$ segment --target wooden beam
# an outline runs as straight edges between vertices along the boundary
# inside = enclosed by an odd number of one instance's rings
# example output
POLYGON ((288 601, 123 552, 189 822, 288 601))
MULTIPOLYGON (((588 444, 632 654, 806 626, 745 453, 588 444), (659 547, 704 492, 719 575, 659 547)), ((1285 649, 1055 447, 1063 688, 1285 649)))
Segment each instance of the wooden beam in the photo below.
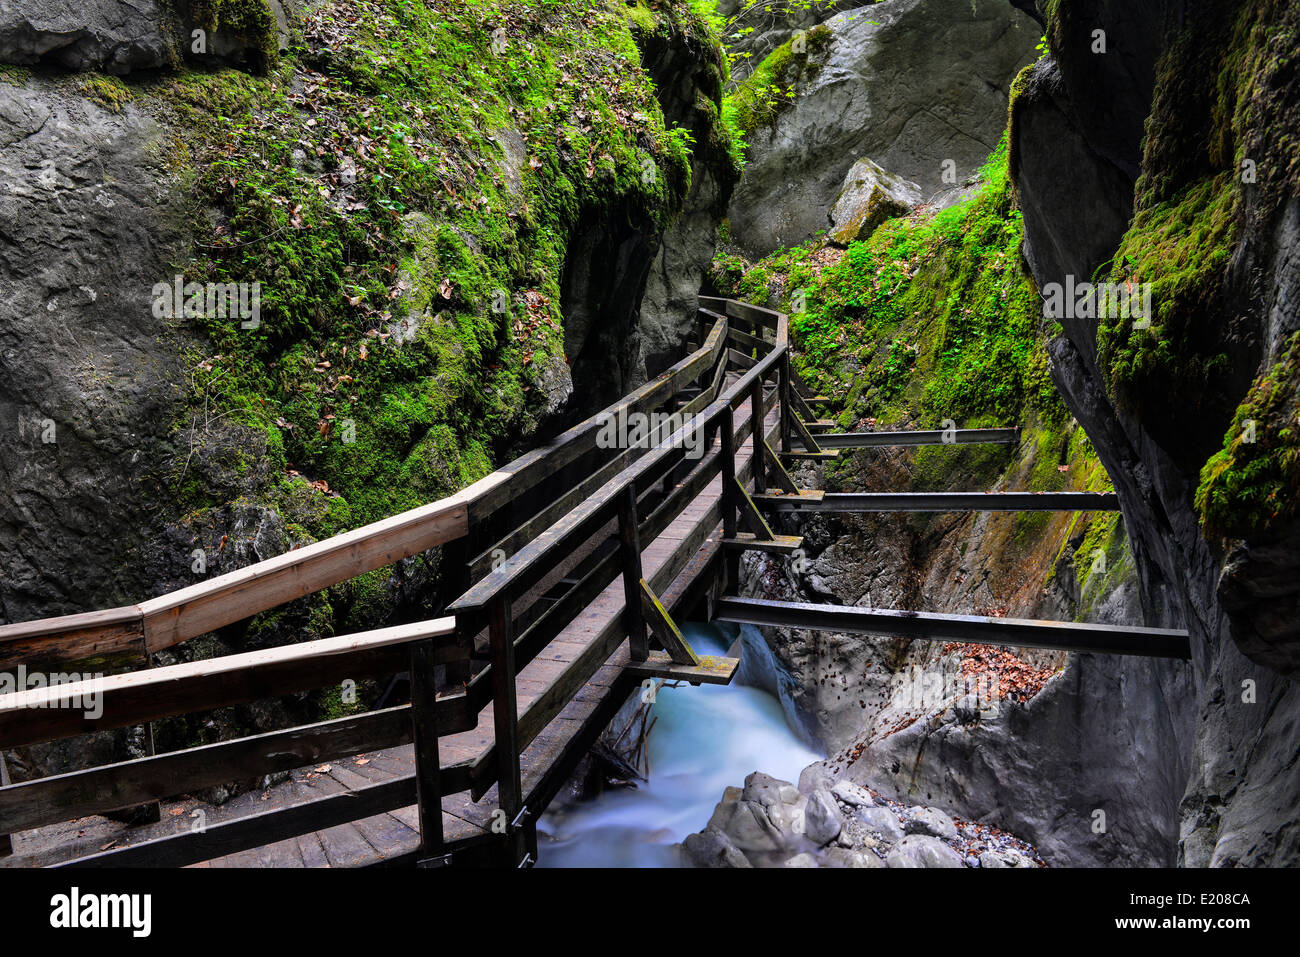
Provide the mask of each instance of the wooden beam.
POLYGON ((724 597, 714 602, 716 620, 764 626, 782 626, 841 633, 862 634, 936 641, 947 641, 1188 660, 1190 656, 1188 632, 1180 630, 972 616, 774 601, 750 598, 724 597))
POLYGON ((96 867, 182 867, 410 806, 416 799, 415 775, 401 777, 284 808, 254 814, 210 826, 202 831, 189 831, 91 855, 56 865, 75 868, 96 867))
POLYGON ((635 660, 645 660, 649 650, 647 630, 647 622, 642 613, 642 603, 639 589, 644 583, 642 576, 641 551, 634 487, 629 486, 620 501, 618 521, 623 584, 624 588, 624 626, 629 638, 631 657, 635 660))
POLYGON ((761 501, 764 506, 777 511, 877 512, 982 512, 1005 511, 1119 511, 1118 497, 1113 493, 1072 492, 910 492, 906 493, 824 493, 818 500, 805 496, 762 496, 761 501))
POLYGON ((775 535, 770 539, 763 539, 749 533, 738 533, 734 538, 722 538, 721 542, 724 548, 742 550, 753 550, 775 554, 793 554, 798 551, 802 544, 803 540, 802 536, 775 535))
MULTIPOLYGON (((325 686, 347 678, 357 679, 395 674, 409 665, 406 643, 452 633, 453 618, 440 619, 269 649, 64 684, 0 696, 0 747, 44 742, 83 733, 113 728, 325 686), (86 716, 102 709, 98 717, 86 716)), ((448 730, 459 729, 469 717, 461 706, 463 696, 449 696, 439 702, 440 719, 448 730)))
MULTIPOLYGON (((775 541, 775 535, 743 485, 733 479, 734 487, 734 501, 739 511, 741 521, 746 525, 756 538, 771 541, 775 541)), ((736 539, 735 533, 724 537, 731 539, 736 539)))
POLYGON ((243 778, 292 770, 359 753, 410 743, 411 722, 409 705, 162 754, 24 782, 0 789, 0 818, 15 832, 174 796, 243 778))
MULTIPOLYGON (((674 662, 689 665, 699 665, 699 658, 657 596, 643 577, 639 583, 639 604, 644 622, 650 626, 674 662)), ((632 661, 643 661, 648 659, 648 650, 645 656, 632 655, 632 661)))
POLYGON ((625 667, 622 673, 639 683, 648 679, 682 680, 694 684, 712 684, 725 685, 730 684, 740 664, 740 659, 715 656, 701 656, 696 665, 684 665, 673 661, 667 653, 653 651, 646 662, 631 663, 625 667))
MULTIPOLYGON (((800 492, 796 482, 785 468, 779 457, 768 441, 764 440, 759 444, 759 450, 766 463, 769 474, 779 488, 786 493, 795 494, 800 492)), ((766 490, 758 488, 756 484, 755 491, 756 496, 764 495, 766 490)))
POLYGON ((137 660, 144 654, 144 616, 138 605, 0 626, 0 671, 13 671, 19 664, 42 669, 74 662, 122 659, 137 660))

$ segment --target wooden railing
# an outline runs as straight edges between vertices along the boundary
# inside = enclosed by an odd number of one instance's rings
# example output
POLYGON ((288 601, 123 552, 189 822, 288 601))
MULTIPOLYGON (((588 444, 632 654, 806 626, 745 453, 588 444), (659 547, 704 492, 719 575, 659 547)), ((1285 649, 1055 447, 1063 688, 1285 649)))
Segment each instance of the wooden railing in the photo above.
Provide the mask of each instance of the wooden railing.
MULTIPOLYGON (((647 622, 675 661, 689 660, 692 652, 657 620, 654 600, 685 567, 718 520, 732 541, 747 514, 744 484, 750 475, 761 492, 769 475, 794 490, 770 445, 776 435, 786 452, 795 422, 784 315, 729 300, 703 299, 697 348, 677 364, 608 408, 446 499, 131 606, 0 627, 0 671, 136 660, 147 668, 97 680, 104 711, 96 720, 63 705, 90 690, 73 684, 0 696, 0 750, 327 686, 342 680, 410 673, 412 704, 0 787, 0 836, 217 784, 412 742, 417 770, 410 776, 323 799, 96 855, 91 863, 184 864, 418 803, 424 856, 442 854, 441 796, 469 789, 476 799, 497 782, 502 810, 513 824, 525 809, 518 756, 628 636, 634 661, 650 658, 647 622), (150 655, 437 546, 443 548, 443 586, 458 597, 445 618, 150 670, 150 655), (625 580, 626 612, 520 716, 514 676, 620 574, 625 580), (724 489, 703 534, 684 540, 649 582, 641 576, 639 543, 652 540, 720 474, 724 489), (647 448, 601 449, 597 438, 607 417, 667 408, 688 419, 686 425, 647 448), (494 705, 495 744, 472 760, 440 768, 437 738, 471 729, 487 703, 494 705), (588 554, 566 591, 543 604, 528 596, 548 575, 571 570, 578 554, 588 554), (474 669, 474 637, 487 629, 491 661, 474 669), (736 473, 735 448, 755 433, 755 456, 736 473), (687 436, 704 432, 707 452, 696 462, 686 457, 687 436), (454 687, 435 693, 435 666, 444 664, 454 687), (739 430, 733 427, 733 413, 748 401, 752 413, 739 430), (766 414, 779 405, 781 425, 762 430, 766 414), (723 388, 731 365, 746 370, 730 388, 723 388)), ((512 860, 517 860, 526 829, 511 828, 512 860)))

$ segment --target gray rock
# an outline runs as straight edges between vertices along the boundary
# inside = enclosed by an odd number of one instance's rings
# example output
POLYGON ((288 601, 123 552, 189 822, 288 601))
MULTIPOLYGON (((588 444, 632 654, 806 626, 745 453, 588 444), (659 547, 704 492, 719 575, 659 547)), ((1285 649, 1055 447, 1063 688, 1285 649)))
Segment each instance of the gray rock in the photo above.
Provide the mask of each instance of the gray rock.
POLYGON ((708 827, 702 832, 686 836, 682 845, 685 858, 693 867, 708 868, 750 868, 752 865, 741 850, 734 845, 725 833, 713 827, 708 827))
POLYGON ((801 796, 798 788, 790 783, 756 771, 746 777, 741 800, 758 803, 766 808, 776 804, 796 804, 801 796))
POLYGON ((789 843, 787 835, 774 824, 763 806, 749 801, 738 801, 719 805, 709 826, 723 831, 737 847, 746 852, 774 852, 786 849, 789 843))
POLYGON ((876 854, 868 850, 857 850, 841 847, 830 847, 823 853, 824 865, 829 868, 856 869, 883 868, 886 864, 876 854))
POLYGON ((816 790, 824 788, 832 788, 835 784, 834 774, 825 763, 820 761, 806 767, 800 774, 798 786, 799 791, 804 794, 810 794, 816 790))
POLYGON ((728 212, 733 240, 754 259, 778 247, 796 245, 827 226, 830 212, 852 164, 864 157, 919 186, 923 199, 935 198, 966 180, 984 163, 1005 126, 1007 91, 1018 70, 1035 59, 1034 47, 1042 32, 1037 24, 1002 0, 886 0, 867 9, 841 12, 816 29, 831 31, 829 44, 809 44, 808 64, 794 82, 795 98, 771 123, 749 133, 749 160, 728 212), (944 161, 951 160, 955 176, 944 182, 944 161))
POLYGON ((1036 867, 1035 863, 1024 856, 1014 851, 1004 850, 982 852, 978 857, 978 865, 982 868, 1002 869, 1007 868, 1023 868, 1036 867))
POLYGON ((855 163, 846 175, 843 186, 830 211, 831 228, 828 234, 829 240, 840 245, 847 245, 853 241, 868 238, 884 220, 907 215, 922 200, 921 189, 918 185, 889 173, 864 156, 855 163))
POLYGON ((886 863, 889 868, 963 868, 962 858, 950 847, 938 839, 927 835, 909 835, 893 847, 887 856, 886 863))
POLYGON ((835 801, 830 792, 819 788, 809 796, 804 812, 805 836, 819 846, 829 843, 838 836, 843 826, 843 818, 835 801))
POLYGON ((838 800, 853 807, 862 807, 869 808, 875 806, 875 801, 871 794, 864 788, 846 779, 835 782, 832 792, 833 796, 838 800))
POLYGON ((858 807, 853 813, 852 818, 863 825, 885 843, 893 843, 903 839, 905 833, 893 811, 885 807, 858 807))
POLYGON ((929 835, 943 839, 954 840, 958 839, 958 832, 955 824, 949 816, 938 809, 927 807, 922 807, 914 810, 906 819, 903 826, 905 833, 929 835))
POLYGON ((157 69, 175 64, 179 55, 176 38, 167 27, 169 21, 159 0, 28 0, 0 4, 0 61, 27 66, 46 63, 77 72, 95 70, 118 75, 141 69, 157 69))
POLYGON ((787 859, 782 865, 787 868, 816 868, 819 866, 817 860, 810 853, 804 852, 787 859))

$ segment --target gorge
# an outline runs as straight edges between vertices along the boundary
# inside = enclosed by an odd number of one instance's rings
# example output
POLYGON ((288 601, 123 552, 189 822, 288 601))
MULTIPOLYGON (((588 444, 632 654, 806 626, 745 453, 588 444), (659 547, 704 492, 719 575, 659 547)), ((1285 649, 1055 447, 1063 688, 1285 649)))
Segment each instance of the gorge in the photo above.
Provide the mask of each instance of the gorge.
MULTIPOLYGON (((788 316, 792 375, 819 403, 817 429, 838 433, 1019 428, 1013 442, 846 449, 837 457, 781 457, 799 489, 835 493, 1115 492, 1117 511, 780 512, 770 520, 799 550, 745 551, 732 593, 770 601, 1186 630, 1191 661, 706 622, 718 593, 699 599, 682 631, 701 654, 741 660, 731 687, 662 688, 652 709, 633 693, 538 824, 541 866, 902 867, 1282 867, 1300 863, 1300 558, 1300 397, 1300 6, 1286 0, 757 0, 204 0, 21 0, 0 13, 0 272, 4 285, 0 348, 0 627, 153 600, 456 495, 565 436, 706 344, 700 297, 724 297, 788 316)), ((144 655, 145 668, 173 667, 432 620, 525 548, 478 556, 439 544, 144 655)), ((405 706, 421 692, 388 674, 1 750, 8 785, 405 706)), ((691 393, 670 391, 665 409, 609 421, 597 448, 632 454, 684 433, 692 461, 710 461, 714 433, 688 428, 691 393)), ((467 637, 465 663, 437 663, 437 696, 469 688, 494 654, 482 625, 467 637)), ((185 792, 207 808, 295 786, 286 770, 185 792)), ((565 474, 596 499, 618 473, 579 460, 565 474)), ((764 356, 757 321, 731 341, 739 372, 764 356)), ((141 665, 102 657, 93 664, 113 674, 141 665)))

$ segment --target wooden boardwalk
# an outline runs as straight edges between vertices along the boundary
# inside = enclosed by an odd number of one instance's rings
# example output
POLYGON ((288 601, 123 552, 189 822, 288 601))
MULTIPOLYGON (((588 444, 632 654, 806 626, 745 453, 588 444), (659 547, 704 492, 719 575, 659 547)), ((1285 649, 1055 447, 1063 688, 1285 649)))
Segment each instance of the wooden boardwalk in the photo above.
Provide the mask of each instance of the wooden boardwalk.
POLYGON ((702 298, 695 347, 680 362, 601 412, 447 499, 131 606, 0 627, 0 669, 80 671, 110 666, 110 677, 0 694, 0 751, 192 714, 359 680, 410 676, 410 703, 158 755, 152 753, 115 764, 11 784, 0 759, 0 866, 529 866, 537 861, 537 821, 611 720, 644 682, 660 679, 726 684, 736 672, 737 659, 699 657, 674 622, 704 607, 709 618, 742 623, 1187 659, 1187 632, 845 608, 736 597, 741 552, 794 553, 803 539, 773 532, 767 514, 815 511, 1092 510, 1118 507, 1113 495, 1092 493, 833 494, 798 488, 785 463, 833 459, 841 448, 1018 442, 1017 428, 834 435, 793 384, 786 315, 730 300, 702 298), (155 653, 430 549, 438 549, 442 590, 451 596, 441 618, 175 665, 152 667, 155 653), (601 437, 611 419, 626 423, 632 415, 669 423, 646 441, 625 437, 611 449, 601 437), (249 780, 281 782, 213 806, 195 798, 206 789, 249 780), (104 815, 125 808, 151 822, 128 826, 104 815), (91 691, 102 703, 96 718, 75 706, 91 691))
MULTIPOLYGON (((638 684, 627 675, 634 664, 622 623, 625 599, 622 580, 614 580, 517 674, 519 719, 523 725, 557 676, 586 658, 604 661, 557 716, 550 720, 519 756, 524 790, 528 795, 564 784, 554 769, 572 769, 638 684), (604 650, 612 642, 618 643, 611 655, 604 650)), ((115 850, 164 838, 180 827, 189 828, 198 809, 213 823, 225 823, 244 816, 289 807, 377 784, 412 778, 417 770, 413 746, 404 745, 293 770, 287 781, 234 799, 222 808, 191 800, 164 803, 159 824, 132 828, 103 819, 73 822, 91 837, 79 841, 68 823, 14 837, 14 855, 0 859, 0 866, 50 865, 100 850, 115 850)), ((415 860, 420 846, 418 808, 413 805, 223 856, 191 866, 230 867, 311 867, 366 866, 415 860)), ((646 578, 659 587, 671 612, 679 607, 718 550, 721 537, 722 477, 717 475, 640 553, 646 578), (699 543, 698 552, 684 569, 671 563, 682 542, 699 543)), ((442 796, 443 838, 450 847, 490 841, 493 816, 499 806, 495 784, 478 801, 468 791, 442 796)), ((491 701, 480 711, 475 728, 439 739, 440 762, 444 771, 471 771, 487 762, 494 742, 494 713, 491 701)), ((744 475, 752 469, 753 434, 737 445, 737 470, 744 475)), ((764 432, 771 433, 779 426, 779 412, 768 412, 764 432)), ((747 405, 736 416, 738 428, 749 422, 747 405)))

